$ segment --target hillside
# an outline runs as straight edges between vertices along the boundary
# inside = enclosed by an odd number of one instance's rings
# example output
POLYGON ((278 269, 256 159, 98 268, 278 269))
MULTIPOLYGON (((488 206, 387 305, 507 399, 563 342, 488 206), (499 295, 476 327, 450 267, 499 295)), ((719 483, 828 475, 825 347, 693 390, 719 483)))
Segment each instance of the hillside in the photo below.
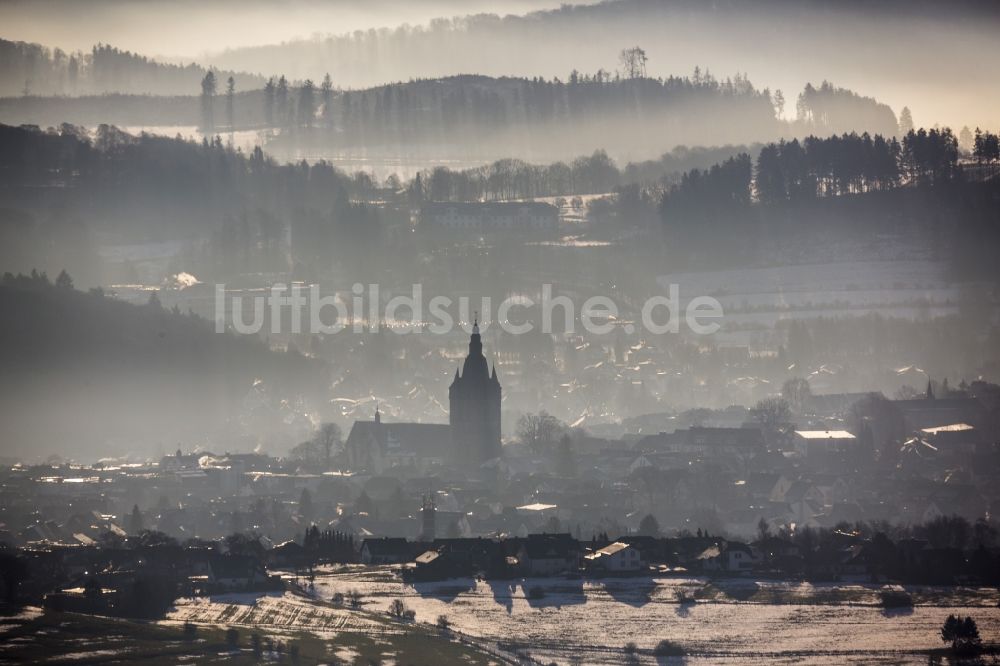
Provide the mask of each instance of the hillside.
POLYGON ((216 95, 209 105, 197 96, 104 95, 80 97, 29 97, 0 99, 0 122, 48 127, 67 123, 86 126, 152 127, 164 135, 199 126, 225 136, 232 130, 249 134, 274 155, 284 158, 341 158, 368 152, 368 157, 417 161, 456 160, 478 163, 509 157, 538 161, 566 160, 602 148, 618 160, 649 160, 678 145, 699 146, 754 143, 786 136, 864 131, 892 135, 897 132, 896 115, 886 104, 827 82, 806 86, 797 99, 798 115, 792 122, 780 117, 780 96, 740 75, 722 78, 697 70, 690 76, 620 78, 601 71, 593 74, 572 73, 568 80, 468 75, 394 83, 360 90, 338 91, 308 82, 293 87, 283 78, 263 89, 234 94, 231 107, 224 95, 216 95))
MULTIPOLYGON (((573 4, 520 16, 479 15, 444 18, 422 25, 314 37, 224 51, 206 61, 220 68, 283 73, 290 78, 320 80, 328 71, 336 87, 366 87, 393 80, 475 72, 488 75, 567 76, 574 69, 590 72, 619 69, 618 51, 638 44, 648 54, 647 72, 653 76, 692 71, 696 65, 716 73, 742 72, 774 89, 798 90, 808 81, 830 79, 852 89, 876 95, 897 109, 906 104, 923 112, 920 123, 1000 125, 1000 93, 990 83, 988 68, 973 66, 1000 58, 1000 43, 994 38, 1000 25, 994 2, 973 0, 948 3, 884 0, 874 3, 856 1, 832 3, 824 0, 791 3, 780 0, 703 2, 695 0, 621 0, 586 6, 573 4), (953 82, 948 95, 928 95, 926 83, 937 79, 953 82)), ((788 114, 795 115, 791 99, 788 114)))
MULTIPOLYGON (((68 53, 57 47, 53 48, 34 43, 0 39, 0 97, 39 95, 77 96, 113 93, 167 95, 180 95, 196 93, 208 69, 196 63, 180 64, 163 63, 142 55, 103 44, 96 45, 88 52, 68 53)), ((237 88, 242 90, 263 87, 264 80, 261 76, 235 71, 222 70, 216 72, 219 82, 225 82, 231 75, 237 88)))
POLYGON ((0 364, 5 370, 0 396, 0 422, 7 453, 37 459, 57 450, 70 450, 75 459, 88 460, 104 455, 131 453, 149 455, 158 450, 171 451, 179 444, 238 444, 245 424, 258 425, 261 439, 250 444, 274 445, 268 438, 283 415, 274 410, 279 396, 310 398, 316 394, 322 378, 322 364, 298 355, 271 352, 256 338, 214 333, 212 322, 161 308, 157 303, 136 307, 96 292, 86 293, 51 284, 42 277, 14 277, 7 273, 0 287, 0 312, 13 313, 0 333, 0 364), (263 399, 264 390, 271 392, 272 403, 263 399), (262 404, 251 409, 250 397, 262 404))

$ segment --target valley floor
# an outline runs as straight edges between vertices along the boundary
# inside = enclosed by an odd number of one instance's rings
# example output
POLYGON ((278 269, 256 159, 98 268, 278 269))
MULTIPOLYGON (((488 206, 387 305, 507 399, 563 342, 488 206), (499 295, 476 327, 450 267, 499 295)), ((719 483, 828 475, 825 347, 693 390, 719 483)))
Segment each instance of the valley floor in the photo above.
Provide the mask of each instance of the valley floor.
POLYGON ((1000 611, 997 590, 980 588, 907 587, 915 602, 914 608, 883 610, 878 599, 879 586, 860 584, 814 584, 745 579, 661 578, 609 578, 598 580, 571 580, 560 578, 483 581, 463 579, 407 585, 386 569, 324 574, 315 579, 316 594, 327 599, 337 592, 360 591, 365 608, 383 610, 396 598, 416 612, 416 621, 433 623, 439 615, 447 615, 455 630, 467 635, 515 646, 543 662, 569 663, 575 656, 589 664, 622 664, 624 646, 632 641, 640 648, 640 663, 731 664, 745 663, 832 664, 852 663, 923 664, 942 649, 940 626, 949 614, 973 615, 986 642, 995 641, 1000 634, 1000 611), (687 657, 655 658, 651 652, 663 638, 683 647, 687 657), (678 603, 678 593, 694 601, 678 603))

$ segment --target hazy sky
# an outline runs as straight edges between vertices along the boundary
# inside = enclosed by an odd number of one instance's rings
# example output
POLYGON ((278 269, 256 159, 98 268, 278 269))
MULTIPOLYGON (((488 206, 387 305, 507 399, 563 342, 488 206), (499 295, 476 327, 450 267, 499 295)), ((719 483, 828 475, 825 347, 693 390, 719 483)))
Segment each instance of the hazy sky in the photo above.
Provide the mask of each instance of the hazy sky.
MULTIPOLYGON (((825 79, 887 103, 898 113, 905 104, 911 107, 916 124, 1000 128, 1000 86, 996 86, 996 64, 1000 55, 1000 40, 995 38, 1000 16, 940 10, 947 5, 889 13, 856 2, 830 5, 788 3, 777 18, 766 9, 747 11, 738 3, 705 4, 705 11, 630 23, 624 11, 623 18, 555 31, 542 40, 530 30, 497 34, 492 44, 479 41, 460 54, 444 44, 431 60, 406 53, 401 63, 385 56, 367 61, 364 67, 347 75, 339 63, 290 51, 282 58, 270 51, 226 53, 227 49, 277 44, 318 35, 340 35, 357 30, 427 24, 434 19, 486 12, 505 15, 559 7, 558 0, 214 0, 0 0, 0 38, 37 42, 66 50, 87 49, 99 41, 161 59, 189 61, 263 74, 317 79, 332 71, 338 86, 363 87, 413 77, 432 77, 463 73, 563 77, 574 67, 584 72, 616 68, 618 50, 635 42, 649 53, 648 72, 655 77, 689 73, 698 64, 721 76, 745 72, 756 85, 785 91, 787 116, 795 115, 795 97, 807 82, 818 84, 825 79)), ((593 4, 594 0, 582 0, 571 4, 593 4)), ((655 8, 657 2, 634 3, 655 8)))
MULTIPOLYGON (((353 30, 425 23, 434 18, 480 13, 521 14, 534 10, 558 7, 561 0, 353 0, 217 0, 213 2, 197 0, 0 0, 0 37, 55 46, 68 50, 89 50, 94 43, 101 42, 145 54, 191 59, 209 50, 274 43, 315 34, 341 34, 353 30)), ((590 4, 591 0, 574 4, 590 4)))

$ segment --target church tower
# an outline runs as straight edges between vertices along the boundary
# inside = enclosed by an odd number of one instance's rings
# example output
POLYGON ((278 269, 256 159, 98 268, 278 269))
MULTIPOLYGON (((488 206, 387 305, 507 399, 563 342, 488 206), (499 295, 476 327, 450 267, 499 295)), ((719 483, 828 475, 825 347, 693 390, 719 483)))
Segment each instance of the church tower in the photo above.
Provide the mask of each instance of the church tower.
POLYGON ((472 469, 478 468, 482 463, 501 456, 500 419, 501 387, 497 377, 495 364, 491 375, 483 351, 477 319, 474 324, 469 346, 469 351, 460 374, 457 368, 455 378, 449 389, 450 420, 453 450, 457 461, 463 466, 472 469))

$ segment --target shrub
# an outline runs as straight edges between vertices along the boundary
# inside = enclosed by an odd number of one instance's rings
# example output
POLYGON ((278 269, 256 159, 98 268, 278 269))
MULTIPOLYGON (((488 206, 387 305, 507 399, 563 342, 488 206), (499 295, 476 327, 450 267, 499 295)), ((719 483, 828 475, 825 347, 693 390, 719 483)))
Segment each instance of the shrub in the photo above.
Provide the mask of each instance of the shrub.
POLYGON ((978 654, 982 649, 982 643, 977 624, 973 618, 969 617, 962 618, 958 616, 949 615, 941 629, 941 637, 944 642, 950 642, 954 653, 967 655, 978 654))
POLYGON ((388 611, 389 615, 396 617, 400 617, 405 609, 405 605, 403 601, 399 599, 394 599, 390 604, 388 611))
POLYGON ((685 650, 678 644, 669 640, 665 639, 659 642, 654 649, 653 654, 658 657, 681 656, 685 656, 685 650))
POLYGON ((900 589, 884 589, 880 591, 880 601, 883 608, 908 608, 914 605, 912 597, 908 592, 900 589))
POLYGON ((442 614, 437 617, 436 624, 439 630, 444 633, 449 631, 451 623, 447 616, 442 614))

